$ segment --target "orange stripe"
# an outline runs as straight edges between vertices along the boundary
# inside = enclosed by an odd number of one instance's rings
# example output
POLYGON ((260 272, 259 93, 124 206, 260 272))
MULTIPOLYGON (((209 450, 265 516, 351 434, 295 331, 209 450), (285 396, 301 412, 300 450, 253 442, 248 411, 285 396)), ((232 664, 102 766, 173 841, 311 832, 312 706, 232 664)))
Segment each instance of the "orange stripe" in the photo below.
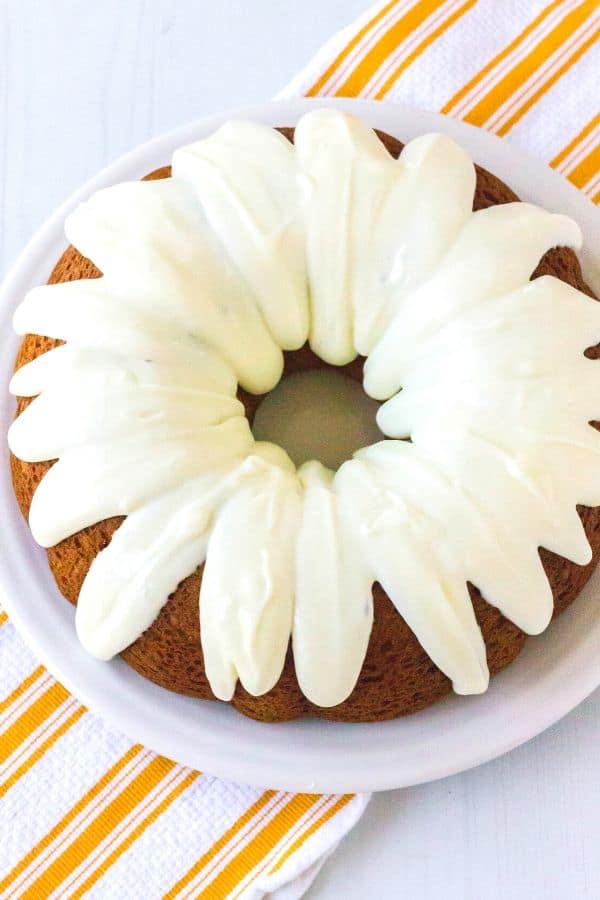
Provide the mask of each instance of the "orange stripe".
POLYGON ((267 854, 265 858, 241 880, 235 890, 228 895, 228 900, 237 900, 250 885, 255 885, 260 876, 285 849, 314 822, 318 820, 323 810, 331 803, 334 795, 320 795, 319 800, 309 809, 308 813, 301 817, 296 824, 287 830, 282 839, 276 846, 274 851, 267 854))
POLYGON ((386 80, 383 86, 379 89, 375 95, 375 99, 381 100, 388 92, 401 75, 414 61, 419 56, 439 37, 445 32, 475 4, 478 0, 468 0, 464 4, 450 14, 448 18, 444 19, 440 25, 424 38, 412 52, 406 56, 393 72, 386 80))
POLYGON ((46 671, 42 666, 38 666, 11 694, 0 703, 0 717, 24 694, 35 681, 39 680, 42 676, 46 675, 46 671))
POLYGON ((64 687, 56 681, 40 694, 4 732, 0 744, 0 764, 6 761, 29 736, 51 715, 56 712, 59 708, 70 696, 64 687))
POLYGON ((594 176, 600 169, 600 145, 596 145, 569 171, 568 176, 569 180, 578 188, 583 188, 594 176))
POLYGON ((33 752, 36 743, 55 728, 58 727, 65 713, 73 711, 77 708, 78 704, 71 698, 59 706, 57 710, 51 711, 49 715, 43 719, 39 726, 33 730, 27 739, 14 748, 13 752, 7 759, 4 765, 0 766, 0 770, 4 768, 11 768, 22 759, 33 752))
POLYGON ((190 884, 207 865, 243 828, 246 824, 276 796, 277 791, 267 790, 257 800, 211 847, 165 895, 163 900, 173 900, 186 886, 190 884))
POLYGON ((316 96, 330 78, 349 55, 352 51, 363 39, 385 16, 395 5, 396 0, 392 0, 382 8, 377 15, 364 26, 351 40, 338 55, 314 85, 308 91, 306 96, 316 96))
POLYGON ((336 803, 330 807, 291 843, 278 859, 276 863, 270 870, 271 875, 280 869, 288 858, 305 843, 305 841, 343 808, 353 799, 354 795, 347 794, 340 797, 336 803))
POLYGON ((4 783, 0 784, 0 798, 4 796, 9 789, 35 764, 58 739, 68 731, 68 729, 78 721, 86 711, 84 707, 78 706, 72 714, 60 724, 58 728, 54 729, 43 742, 36 747, 34 751, 8 779, 4 783))
POLYGON ((146 814, 150 815, 152 804, 170 793, 172 786, 177 786, 180 773, 175 766, 157 785, 152 787, 149 792, 135 808, 118 823, 116 827, 106 832, 96 846, 94 846, 79 865, 73 868, 61 884, 61 894, 67 893, 70 899, 75 887, 82 877, 86 876, 86 872, 91 873, 86 877, 91 877, 96 869, 103 865, 103 857, 105 853, 111 853, 119 848, 120 842, 126 840, 128 830, 135 821, 139 824, 145 820, 146 814))
POLYGON ((0 627, 5 624, 8 620, 8 616, 7 615, 4 611, 0 611, 0 627))
POLYGON ((592 198, 592 202, 596 204, 599 204, 600 202, 600 189, 592 198))
POLYGON ((521 32, 498 54, 492 59, 462 88, 445 104, 441 112, 448 115, 465 97, 471 93, 476 86, 520 45, 525 41, 528 37, 556 8, 561 6, 563 0, 554 0, 521 32))
POLYGON ((584 193, 587 194, 588 198, 589 199, 594 197, 600 185, 600 172, 596 172, 593 176, 583 188, 584 193))
POLYGON ((47 897, 61 885, 71 874, 122 821, 128 815, 142 802, 148 793, 158 786, 163 779, 175 768, 176 764, 161 757, 154 757, 123 789, 104 806, 80 834, 76 836, 60 854, 54 858, 27 890, 19 895, 22 900, 40 900, 40 897, 47 897))
POLYGON ((115 780, 134 758, 141 753, 142 749, 139 745, 135 745, 108 770, 105 774, 69 811, 34 848, 30 850, 5 878, 0 884, 0 896, 4 896, 6 890, 35 860, 42 852, 60 836, 73 821, 87 806, 91 805, 100 793, 108 786, 111 781, 115 780))
POLYGON ((322 799, 321 795, 307 794, 299 794, 292 797, 288 803, 272 817, 257 834, 241 847, 235 855, 203 891, 201 896, 215 900, 226 897, 272 850, 292 827, 309 811, 311 807, 322 799))
POLYGON ((384 62, 397 47, 407 36, 420 27, 427 18, 446 2, 446 0, 420 0, 386 30, 371 49, 352 71, 339 88, 335 91, 335 95, 353 97, 358 96, 384 62))
POLYGON ((583 142, 600 122, 600 114, 596 114, 583 128, 552 160, 550 165, 556 168, 568 157, 579 144, 583 142))
POLYGON ((150 825, 154 823, 184 791, 190 787, 198 777, 200 773, 191 771, 185 778, 176 785, 146 817, 141 820, 135 828, 111 853, 97 869, 89 875, 85 882, 73 892, 69 894, 69 900, 76 900, 84 895, 132 845, 150 825))
POLYGON ((512 116, 502 124, 503 125, 494 131, 500 136, 504 136, 547 91, 588 51, 598 38, 600 33, 597 28, 590 28, 588 36, 585 41, 577 46, 571 53, 566 55, 564 62, 552 73, 528 99, 522 106, 518 108, 512 116))
MULTIPOLYGON (((463 117, 465 121, 478 126, 485 124, 497 111, 535 72, 548 57, 562 46, 565 42, 587 19, 597 8, 595 0, 586 0, 569 12, 543 37, 536 43, 534 47, 515 63, 507 73, 486 92, 485 96, 472 106, 463 117)), ((565 65, 543 86, 536 93, 528 102, 519 115, 516 115, 498 131, 499 135, 505 133, 512 125, 569 66, 565 65)))

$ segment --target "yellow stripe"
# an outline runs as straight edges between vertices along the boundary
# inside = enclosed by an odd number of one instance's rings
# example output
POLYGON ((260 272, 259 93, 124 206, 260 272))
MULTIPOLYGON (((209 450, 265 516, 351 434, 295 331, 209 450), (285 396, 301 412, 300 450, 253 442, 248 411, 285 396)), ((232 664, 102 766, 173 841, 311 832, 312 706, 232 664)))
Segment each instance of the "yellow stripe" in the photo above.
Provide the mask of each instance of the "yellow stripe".
POLYGON ((276 863, 270 870, 271 875, 280 869, 288 858, 313 834, 350 802, 355 795, 348 794, 340 797, 336 803, 330 807, 293 841, 279 857, 276 863))
POLYGON ((255 884, 261 875, 286 848, 314 822, 318 820, 323 810, 332 805, 333 795, 319 795, 318 801, 309 809, 308 813, 300 817, 296 824, 287 830, 282 839, 276 844, 274 849, 253 869, 249 870, 245 877, 239 881, 235 889, 228 896, 228 900, 237 900, 248 887, 255 884))
MULTIPOLYGON (((528 51, 494 84, 490 88, 480 100, 473 105, 463 117, 469 123, 480 126, 486 123, 503 104, 509 99, 549 56, 561 47, 564 43, 587 19, 597 8, 596 0, 585 0, 581 4, 568 12, 528 51)), ((541 88, 527 105, 526 109, 564 72, 564 67, 546 86, 541 88)), ((505 133, 517 119, 513 117, 509 124, 505 125, 498 133, 505 133)), ((452 104, 452 100, 443 111, 448 111, 452 104)), ((498 56, 495 63, 503 57, 504 53, 498 56)))
POLYGON ((239 850, 219 873, 202 892, 201 896, 211 900, 221 900, 225 897, 266 857, 285 835, 314 805, 322 800, 322 795, 306 794, 299 794, 292 797, 288 803, 280 810, 245 844, 239 850))
POLYGON ((529 36, 558 8, 562 5, 563 0, 554 0, 534 19, 499 53, 491 60, 462 88, 445 104, 441 112, 449 115, 459 103, 465 98, 496 68, 508 57, 512 54, 514 50, 524 43, 529 36))
POLYGON ((600 168, 600 144, 592 148, 577 164, 568 174, 569 180, 577 187, 581 189, 593 178, 600 168))
POLYGON ((367 35, 387 14, 395 5, 396 0, 391 1, 382 8, 376 16, 372 19, 361 29, 358 32, 344 48, 312 87, 308 91, 306 95, 310 97, 317 96, 323 87, 329 80, 352 51, 367 35))
POLYGON ((79 705, 72 714, 68 717, 56 728, 50 731, 50 733, 42 743, 37 746, 32 754, 28 756, 6 781, 0 784, 0 798, 2 798, 6 793, 46 752, 63 735, 86 713, 86 709, 79 705))
POLYGON ((41 726, 48 717, 55 713, 58 709, 70 696, 64 687, 55 681, 35 699, 7 729, 3 734, 0 744, 0 764, 4 763, 35 730, 41 726))
POLYGON ((555 168, 559 167, 564 160, 573 152, 578 145, 582 143, 600 122, 600 114, 596 114, 583 128, 552 160, 550 165, 555 168))
MULTIPOLYGON (((117 780, 122 770, 126 768, 133 759, 141 753, 143 748, 136 744, 108 770, 105 774, 68 812, 35 847, 31 849, 11 871, 0 884, 0 897, 4 895, 7 890, 25 870, 30 868, 35 861, 69 826, 78 815, 88 806, 93 807, 96 799, 112 781, 117 780)), ((33 871, 41 867, 42 863, 38 862, 33 871)))
POLYGON ((375 95, 375 99, 381 100, 393 86, 400 76, 414 61, 419 56, 439 37, 445 32, 460 18, 471 8, 476 4, 477 0, 468 0, 463 5, 453 11, 440 25, 424 38, 412 52, 406 56, 393 72, 386 80, 383 86, 379 89, 375 95))
POLYGON ((587 36, 583 43, 578 44, 573 50, 567 53, 562 64, 557 68, 542 82, 538 88, 500 127, 494 130, 500 136, 504 136, 538 101, 590 48, 598 38, 600 33, 597 27, 592 26, 584 32, 587 36))
POLYGON ((587 194, 588 200, 592 200, 593 203, 597 192, 600 185, 600 176, 595 174, 592 179, 583 189, 585 194, 587 194))
POLYGON ((447 0, 421 0, 408 10, 384 32, 371 49, 352 71, 341 85, 335 92, 335 96, 343 96, 354 97, 358 96, 380 67, 401 42, 410 34, 421 26, 425 20, 437 10, 447 0))
POLYGON ((147 794, 158 786, 163 779, 175 768, 176 764, 161 757, 154 757, 142 769, 120 792, 101 808, 96 816, 40 874, 27 890, 19 895, 22 900, 39 900, 55 891, 116 827, 142 802, 147 794))
POLYGON ((1 723, 1 718, 9 709, 32 685, 46 674, 46 670, 42 666, 38 666, 14 691, 0 703, 0 725, 1 723))
POLYGON ((192 882, 219 852, 229 844, 232 840, 256 814, 260 812, 276 795, 277 791, 269 790, 263 793, 251 807, 241 816, 235 822, 164 896, 163 900, 172 900, 188 885, 192 882))
POLYGON ((69 900, 76 900, 84 895, 132 845, 144 832, 151 825, 158 819, 181 794, 191 786, 201 773, 191 771, 182 781, 178 782, 175 786, 150 813, 140 820, 133 831, 117 846, 96 870, 91 873, 85 881, 73 892, 69 892, 69 900))
POLYGON ((597 191, 600 184, 600 173, 597 172, 582 189, 589 199, 593 197, 597 191))

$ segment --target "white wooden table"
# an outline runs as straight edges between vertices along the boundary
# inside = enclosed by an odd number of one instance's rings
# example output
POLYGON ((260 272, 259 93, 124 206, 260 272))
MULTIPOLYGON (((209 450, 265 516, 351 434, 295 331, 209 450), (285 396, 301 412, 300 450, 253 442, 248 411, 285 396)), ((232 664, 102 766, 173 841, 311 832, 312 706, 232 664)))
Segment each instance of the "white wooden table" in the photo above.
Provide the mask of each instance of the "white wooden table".
MULTIPOLYGON (((152 135, 211 112, 260 101, 276 93, 329 35, 365 8, 363 0, 99 0, 1 0, 0 15, 0 272, 4 272, 26 241, 59 202, 106 163, 152 135)), ((417 900, 596 900, 600 895, 600 696, 599 692, 557 726, 510 755, 471 772, 438 783, 375 796, 362 821, 326 866, 309 895, 315 900, 411 898, 417 900)))

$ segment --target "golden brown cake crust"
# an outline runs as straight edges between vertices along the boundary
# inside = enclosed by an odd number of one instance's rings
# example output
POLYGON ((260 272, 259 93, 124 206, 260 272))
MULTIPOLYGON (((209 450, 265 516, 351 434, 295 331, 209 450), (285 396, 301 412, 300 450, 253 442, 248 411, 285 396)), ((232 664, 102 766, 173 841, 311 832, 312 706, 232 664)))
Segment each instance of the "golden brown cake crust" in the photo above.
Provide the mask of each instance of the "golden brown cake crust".
MULTIPOLYGON (((373 590, 375 611, 374 624, 364 665, 354 691, 346 701, 328 710, 312 705, 302 694, 297 683, 290 649, 280 680, 273 690, 260 697, 252 697, 239 684, 232 703, 241 713, 263 721, 281 721, 305 715, 344 721, 376 721, 412 713, 433 703, 450 691, 450 682, 431 661, 380 586, 375 583, 373 590)), ((151 627, 121 655, 142 676, 168 689, 191 696, 214 699, 205 674, 200 638, 198 599, 202 571, 202 566, 179 585, 151 627)), ((122 519, 115 518, 90 526, 48 550, 49 563, 60 591, 72 603, 76 603, 83 580, 95 556, 105 547, 122 519)), ((600 558, 600 508, 580 508, 579 512, 594 553, 591 564, 581 567, 541 549, 541 558, 552 587, 557 615, 577 597, 600 558)), ((525 635, 484 600, 475 587, 469 587, 486 645, 489 669, 493 674, 515 660, 525 642, 525 635)), ((544 256, 533 275, 551 274, 594 297, 589 287, 585 284, 575 252, 565 248, 554 248, 544 256)), ((52 462, 27 463, 12 457, 11 466, 15 493, 23 515, 27 517, 33 493, 52 462)), ((101 274, 91 262, 70 246, 58 261, 48 281, 52 283, 97 277, 101 274)), ((519 199, 511 189, 485 170, 478 167, 474 209, 519 199)), ((23 340, 16 362, 16 369, 60 343, 44 337, 29 335, 23 340)), ((286 355, 286 372, 325 365, 306 347, 286 355)), ((250 419, 261 400, 239 391, 250 419)), ((390 136, 378 135, 393 156, 399 155, 402 145, 390 136)), ((362 378, 362 360, 357 360, 344 369, 351 377, 362 378)), ((148 180, 169 177, 171 168, 165 167, 150 174, 148 180)), ((29 400, 20 398, 17 413, 22 412, 29 400)), ((292 141, 293 129, 280 129, 292 141)), ((598 356, 596 347, 586 355, 598 356)))

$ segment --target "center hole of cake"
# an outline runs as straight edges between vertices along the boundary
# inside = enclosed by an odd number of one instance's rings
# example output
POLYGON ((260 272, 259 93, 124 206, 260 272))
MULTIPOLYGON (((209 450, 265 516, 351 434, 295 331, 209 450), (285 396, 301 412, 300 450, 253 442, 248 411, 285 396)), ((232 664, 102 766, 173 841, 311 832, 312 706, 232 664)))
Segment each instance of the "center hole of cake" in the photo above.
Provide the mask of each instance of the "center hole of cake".
POLYGON ((378 441, 383 437, 376 424, 375 417, 379 404, 365 394, 360 383, 337 371, 324 369, 298 372, 286 376, 264 399, 255 414, 252 430, 256 440, 273 442, 283 448, 297 466, 309 460, 317 460, 334 471, 358 449, 378 441))

